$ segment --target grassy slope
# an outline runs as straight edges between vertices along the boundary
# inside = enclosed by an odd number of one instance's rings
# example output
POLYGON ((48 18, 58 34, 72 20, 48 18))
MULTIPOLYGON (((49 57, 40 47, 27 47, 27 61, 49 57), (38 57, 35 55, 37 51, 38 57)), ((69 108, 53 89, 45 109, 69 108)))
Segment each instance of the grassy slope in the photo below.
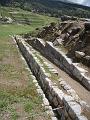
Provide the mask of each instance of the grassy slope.
MULTIPOLYGON (((41 106, 42 102, 42 101, 41 97, 37 94, 35 85, 33 84, 32 79, 29 72, 26 70, 27 65, 25 65, 22 61, 20 57, 20 54, 14 42, 9 35, 18 34, 24 33, 31 32, 37 28, 50 23, 50 22, 57 21, 55 18, 49 18, 49 17, 31 13, 24 11, 20 9, 4 8, 0 8, 0 12, 2 12, 3 16, 10 16, 9 12, 12 11, 18 11, 18 14, 17 14, 13 16, 17 19, 16 15, 17 16, 19 16, 19 18, 23 19, 22 13, 23 14, 31 19, 32 21, 31 25, 15 24, 17 23, 11 24, 0 24, 0 119, 4 120, 8 115, 7 120, 17 120, 20 116, 21 118, 21 119, 26 116, 29 117, 32 112, 38 113, 39 112, 43 112, 44 108, 41 106)), ((35 117, 36 120, 38 120, 41 118, 39 117, 35 117)), ((41 117, 43 120, 45 119, 41 116, 41 117)), ((31 118, 29 119, 31 120, 31 118)), ((48 117, 47 118, 48 120, 48 117)))
POLYGON ((31 21, 31 25, 16 24, 4 25, 0 25, 0 37, 7 37, 9 35, 24 33, 30 32, 35 30, 37 27, 41 27, 45 25, 51 23, 49 22, 54 22, 58 21, 54 18, 46 16, 41 15, 34 13, 33 13, 19 9, 20 8, 15 9, 14 7, 14 9, 6 7, 0 9, 0 14, 3 14, 3 16, 7 16, 12 18, 11 15, 16 19, 14 20, 19 20, 17 19, 22 20, 24 16, 26 18, 27 18, 31 21), (17 14, 13 13, 13 11, 18 13, 17 14), (10 13, 11 11, 12 13, 12 14, 10 13))

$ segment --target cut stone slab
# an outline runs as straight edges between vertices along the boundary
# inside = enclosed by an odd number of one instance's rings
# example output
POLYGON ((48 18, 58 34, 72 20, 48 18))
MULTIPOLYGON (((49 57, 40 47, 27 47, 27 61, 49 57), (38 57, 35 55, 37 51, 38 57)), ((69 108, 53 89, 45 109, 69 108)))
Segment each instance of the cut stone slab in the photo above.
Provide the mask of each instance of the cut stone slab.
POLYGON ((75 52, 75 56, 78 58, 82 58, 86 55, 85 54, 84 52, 76 51, 75 52))
POLYGON ((90 60, 90 56, 85 56, 85 59, 89 61, 90 60))
POLYGON ((84 116, 78 116, 79 117, 75 119, 77 120, 89 120, 84 116))
POLYGON ((45 98, 44 97, 43 102, 45 106, 49 106, 49 103, 47 99, 45 98))
POLYGON ((50 118, 53 120, 59 120, 55 117, 50 118))
POLYGON ((50 73, 46 73, 45 71, 45 75, 48 77, 51 77, 51 74, 50 73))
POLYGON ((74 119, 78 116, 80 116, 82 112, 81 107, 78 103, 74 102, 68 102, 69 106, 70 106, 69 111, 69 115, 74 119))

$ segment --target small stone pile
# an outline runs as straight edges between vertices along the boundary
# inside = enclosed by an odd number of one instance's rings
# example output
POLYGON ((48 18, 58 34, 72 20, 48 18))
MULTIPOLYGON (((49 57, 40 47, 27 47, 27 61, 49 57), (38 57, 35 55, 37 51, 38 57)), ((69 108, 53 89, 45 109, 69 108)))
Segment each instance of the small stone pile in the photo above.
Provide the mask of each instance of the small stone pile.
POLYGON ((58 32, 59 30, 57 24, 53 22, 53 24, 52 22, 49 26, 43 27, 43 28, 37 35, 38 38, 44 38, 45 40, 52 41, 53 42, 59 35, 60 37, 60 33, 58 32), (52 36, 52 37, 51 38, 51 36, 52 36))
POLYGON ((8 23, 9 24, 13 22, 13 20, 9 17, 4 17, 0 16, 0 23, 4 24, 8 23))
POLYGON ((61 20, 63 21, 72 20, 76 21, 74 20, 78 20, 78 18, 77 17, 64 15, 65 16, 61 16, 61 20))

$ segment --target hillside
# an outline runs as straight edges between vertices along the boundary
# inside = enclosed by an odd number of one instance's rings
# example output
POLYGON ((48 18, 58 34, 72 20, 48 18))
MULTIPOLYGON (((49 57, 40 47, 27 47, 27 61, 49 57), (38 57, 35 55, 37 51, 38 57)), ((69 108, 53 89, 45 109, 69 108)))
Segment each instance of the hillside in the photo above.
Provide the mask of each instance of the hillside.
POLYGON ((17 6, 22 8, 23 9, 29 10, 34 12, 41 13, 50 14, 52 16, 60 17, 62 15, 68 15, 73 16, 71 15, 75 16, 82 17, 90 18, 90 8, 88 7, 87 7, 80 5, 70 3, 64 2, 53 0, 33 0, 35 1, 31 0, 13 0, 15 1, 11 0, 5 0, 7 1, 2 0, 0 1, 1 5, 13 6, 17 6))

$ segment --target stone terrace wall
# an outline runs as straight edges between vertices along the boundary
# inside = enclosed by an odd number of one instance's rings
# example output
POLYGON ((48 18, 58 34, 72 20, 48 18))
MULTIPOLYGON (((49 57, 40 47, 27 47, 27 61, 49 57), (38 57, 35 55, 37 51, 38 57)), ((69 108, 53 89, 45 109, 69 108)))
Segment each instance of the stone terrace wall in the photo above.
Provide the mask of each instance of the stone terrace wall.
POLYGON ((40 67, 38 63, 38 61, 36 61, 31 52, 29 47, 26 42, 19 38, 20 39, 15 38, 19 47, 19 48, 21 51, 27 62, 31 69, 33 73, 36 77, 40 85, 47 97, 50 102, 51 105, 55 108, 60 108, 58 109, 57 110, 57 111, 59 115, 61 120, 87 120, 87 118, 83 115, 82 106, 74 100, 74 98, 69 95, 66 94, 51 82, 51 80, 46 77, 43 71, 40 67))
POLYGON ((73 63, 70 58, 69 58, 62 52, 56 48, 55 48, 51 42, 46 42, 46 44, 43 44, 43 40, 41 39, 35 38, 37 39, 27 40, 27 42, 33 46, 33 47, 39 51, 45 56, 52 62, 57 65, 57 66, 61 68, 65 71, 70 75, 75 77, 75 79, 76 77, 78 81, 90 91, 90 78, 85 75, 85 74, 87 71, 77 66, 77 64, 73 63))

